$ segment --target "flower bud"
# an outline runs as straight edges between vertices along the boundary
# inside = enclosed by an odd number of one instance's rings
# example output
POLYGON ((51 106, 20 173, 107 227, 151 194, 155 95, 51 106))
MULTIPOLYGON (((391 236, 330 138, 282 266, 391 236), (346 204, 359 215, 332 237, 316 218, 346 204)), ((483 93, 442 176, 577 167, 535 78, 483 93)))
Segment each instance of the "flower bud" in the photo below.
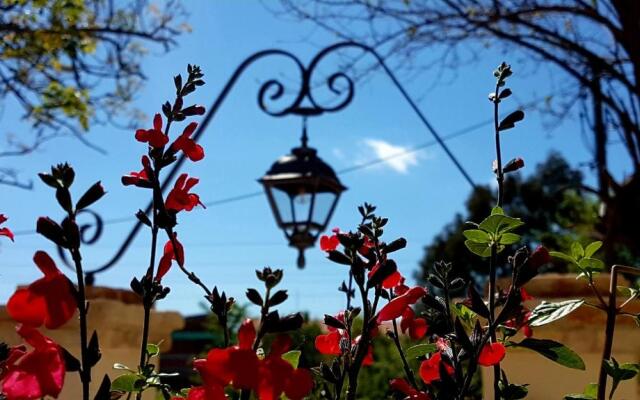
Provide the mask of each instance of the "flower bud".
POLYGON ((76 204, 76 209, 80 210, 89 206, 98 200, 106 193, 103 188, 100 181, 98 181, 87 190, 78 201, 76 204))
POLYGON ((514 172, 524 167, 524 161, 523 159, 518 157, 511 160, 503 167, 503 173, 507 173, 514 172))

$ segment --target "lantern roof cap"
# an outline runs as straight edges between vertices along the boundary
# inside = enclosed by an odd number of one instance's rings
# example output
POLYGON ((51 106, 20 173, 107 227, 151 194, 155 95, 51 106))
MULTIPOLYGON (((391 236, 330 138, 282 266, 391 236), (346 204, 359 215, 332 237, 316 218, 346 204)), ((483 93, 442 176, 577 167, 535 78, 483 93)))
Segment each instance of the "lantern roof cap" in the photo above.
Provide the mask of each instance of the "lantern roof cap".
POLYGON ((263 183, 267 183, 288 182, 292 180, 307 179, 317 179, 320 185, 332 189, 333 192, 339 193, 347 189, 340 181, 333 169, 317 155, 317 150, 303 145, 292 149, 290 154, 280 157, 259 181, 263 183))

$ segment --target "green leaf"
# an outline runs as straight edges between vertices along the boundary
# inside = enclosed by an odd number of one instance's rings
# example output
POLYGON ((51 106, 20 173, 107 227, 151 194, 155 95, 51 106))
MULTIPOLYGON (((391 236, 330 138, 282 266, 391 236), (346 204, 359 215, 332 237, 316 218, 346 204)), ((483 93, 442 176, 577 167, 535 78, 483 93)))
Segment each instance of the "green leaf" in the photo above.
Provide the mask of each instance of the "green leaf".
POLYGON ((147 354, 151 357, 157 356, 160 352, 160 349, 158 345, 154 344, 148 344, 147 347, 147 354))
POLYGON ((412 359, 424 356, 428 354, 436 352, 437 348, 435 344, 419 344, 409 348, 405 350, 405 357, 412 359))
POLYGON ((583 248, 582 245, 578 242, 573 242, 571 246, 571 254, 573 258, 577 260, 583 257, 584 257, 585 253, 583 248))
POLYGON ((640 293, 638 289, 624 286, 617 286, 616 290, 619 295, 629 298, 633 297, 637 297, 640 293))
POLYGON ((591 243, 584 249, 584 256, 588 258, 589 258, 596 252, 600 249, 603 244, 604 243, 600 241, 596 241, 591 243))
POLYGON ((117 377, 111 384, 111 391, 134 392, 138 392, 142 390, 142 387, 145 381, 145 377, 137 374, 125 374, 117 377))
POLYGON ((500 236, 499 243, 502 245, 509 245, 514 244, 520 241, 521 237, 520 235, 512 233, 505 233, 500 236))
POLYGON ((493 207, 491 214, 492 215, 505 215, 504 212, 504 211, 501 207, 495 206, 497 207, 493 207))
POLYGON ((507 232, 512 230, 524 224, 520 219, 510 217, 505 215, 499 214, 493 214, 486 218, 479 224, 479 228, 487 232, 495 235, 507 232))
POLYGON ((294 369, 298 367, 301 354, 301 350, 293 350, 285 353, 281 356, 284 360, 288 362, 294 369))
POLYGON ((556 251, 552 251, 548 253, 553 257, 558 258, 570 263, 571 264, 578 265, 577 260, 575 259, 571 256, 561 252, 556 251))
POLYGON ((527 338, 518 343, 514 343, 515 346, 523 347, 536 352, 549 359, 563 366, 574 369, 585 370, 585 366, 584 362, 579 355, 572 350, 560 343, 546 339, 541 339, 527 338))
POLYGON ((477 243, 473 241, 469 240, 465 240, 465 246, 473 253, 481 257, 489 257, 491 254, 491 248, 488 244, 484 243, 477 243))
POLYGON ((529 320, 530 326, 540 326, 548 324, 564 317, 579 308, 584 303, 584 299, 575 299, 554 303, 544 301, 532 310, 529 320))
POLYGON ((463 323, 472 328, 476 320, 478 314, 463 304, 461 303, 457 303, 453 305, 452 311, 463 323))
POLYGON ((594 271, 600 271, 604 270, 605 266, 604 262, 600 260, 592 258, 583 258, 578 262, 578 266, 583 269, 587 271, 593 272, 594 271))
POLYGON ((490 243, 491 241, 491 236, 487 233, 485 231, 477 229, 470 229, 472 230, 467 230, 463 231, 463 235, 468 239, 474 242, 479 243, 490 243))

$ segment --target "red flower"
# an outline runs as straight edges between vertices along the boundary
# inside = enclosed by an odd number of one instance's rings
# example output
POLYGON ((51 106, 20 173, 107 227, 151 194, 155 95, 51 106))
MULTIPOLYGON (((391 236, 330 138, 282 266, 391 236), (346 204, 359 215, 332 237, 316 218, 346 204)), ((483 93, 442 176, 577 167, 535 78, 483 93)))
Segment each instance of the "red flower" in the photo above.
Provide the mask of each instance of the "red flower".
POLYGON ((422 362, 420 366, 419 373, 423 381, 427 384, 431 384, 433 381, 440 380, 440 364, 444 363, 444 367, 448 374, 453 374, 454 370, 450 364, 443 361, 442 357, 440 352, 437 352, 428 359, 422 362))
POLYGON ((414 304, 427 293, 425 289, 421 287, 413 287, 401 295, 393 299, 382 308, 379 313, 377 319, 378 323, 395 319, 401 316, 410 305, 414 304))
POLYGON ((505 322, 504 325, 508 327, 517 330, 523 329, 522 330, 525 337, 531 337, 533 334, 533 330, 529 324, 529 320, 531 315, 531 311, 523 306, 517 316, 505 322))
POLYGON ((37 280, 25 288, 19 289, 12 295, 7 304, 7 310, 10 316, 16 321, 32 327, 38 327, 44 324, 47 329, 56 329, 66 323, 74 314, 77 307, 77 303, 72 291, 71 284, 64 274, 57 268, 54 262, 46 252, 39 251, 34 254, 33 260, 44 275, 44 277, 37 280))
POLYGON ((408 329, 409 334, 412 339, 416 340, 420 339, 426 335, 428 328, 426 319, 422 318, 415 318, 415 312, 408 306, 402 316, 401 324, 400 324, 402 332, 405 333, 408 329))
POLYGON ((327 252, 331 251, 335 251, 336 249, 339 245, 339 240, 337 234, 335 234, 331 236, 324 235, 320 237, 320 247, 322 251, 326 251, 327 252))
POLYGON ((204 152, 203 148, 192 139, 190 137, 193 132, 194 132, 198 125, 196 122, 192 122, 185 128, 182 134, 173 142, 171 146, 171 150, 175 152, 183 151, 186 156, 192 161, 198 161, 204 158, 204 152))
POLYGON ((376 245, 366 236, 365 235, 363 244, 358 251, 359 251, 359 253, 366 257, 368 254, 371 248, 372 248, 376 245))
MULTIPOLYGON (((390 289, 395 287, 403 282, 403 278, 399 271, 395 270, 397 271, 394 272, 386 278, 384 280, 382 283, 382 287, 386 289, 390 289)), ((381 263, 376 263, 375 265, 368 274, 369 280, 373 275, 380 267, 381 263)))
POLYGON ((261 361, 253 350, 256 333, 255 328, 251 320, 247 319, 242 325, 238 333, 239 345, 223 349, 214 349, 209 352, 206 360, 194 360, 194 366, 201 374, 203 381, 203 386, 199 388, 197 394, 204 397, 194 397, 194 400, 206 399, 211 400, 225 399, 224 392, 225 386, 232 384, 234 388, 252 390, 256 392, 259 400, 274 400, 279 399, 283 391, 290 400, 300 400, 309 394, 313 387, 313 381, 308 370, 304 369, 294 369, 292 365, 283 359, 282 355, 289 349, 291 342, 289 336, 283 335, 276 338, 272 344, 270 354, 261 361))
POLYGON ((524 301, 534 300, 535 298, 526 292, 525 288, 523 286, 521 289, 520 287, 520 292, 521 300, 524 301))
POLYGON ((390 386, 392 390, 399 392, 407 396, 404 400, 431 400, 431 398, 428 394, 419 391, 414 388, 405 380, 401 378, 396 378, 390 381, 390 386))
POLYGON ((338 356, 342 354, 340 346, 340 342, 343 336, 346 336, 346 334, 342 334, 337 330, 325 334, 316 336, 315 342, 315 346, 318 351, 322 354, 327 355, 333 355, 338 356))
POLYGON ((29 352, 22 346, 12 348, 3 368, 4 372, 0 377, 2 384, 2 392, 8 400, 31 400, 40 399, 48 396, 57 397, 63 386, 65 374, 65 364, 58 345, 49 338, 44 336, 34 328, 22 325, 17 330, 18 334, 23 338, 25 342, 32 346, 33 350, 29 352))
MULTIPOLYGON (((14 241, 14 236, 12 232, 9 228, 5 227, 1 228, 0 229, 0 236, 4 236, 8 237, 11 241, 14 241)), ((0 225, 9 219, 3 214, 0 214, 0 225)))
POLYGON ((135 134, 135 138, 140 142, 147 143, 154 148, 158 148, 162 147, 168 143, 169 138, 162 131, 162 118, 160 114, 155 114, 153 122, 153 128, 148 130, 142 129, 138 129, 135 134))
POLYGON ((189 193, 189 190, 195 186, 200 180, 196 178, 189 178, 187 174, 181 174, 175 183, 174 187, 166 198, 165 207, 178 212, 183 210, 190 211, 196 206, 200 204, 203 208, 207 208, 200 201, 199 196, 193 193, 189 193))
POLYGON ((506 350, 503 344, 497 342, 495 343, 487 343, 482 349, 479 356, 478 360, 478 364, 484 366, 492 366, 497 364, 502 361, 506 354, 506 350))
POLYGON ((532 264, 536 269, 543 265, 552 261, 552 257, 550 256, 549 252, 546 248, 542 246, 538 246, 534 252, 529 256, 528 262, 532 264))
POLYGON ((184 249, 181 243, 178 241, 176 232, 174 235, 174 240, 176 244, 177 251, 174 251, 172 240, 168 240, 165 245, 163 251, 163 255, 160 260, 157 273, 155 279, 156 281, 160 281, 169 270, 172 264, 172 260, 176 260, 176 261, 180 266, 184 266, 184 249))
POLYGON ((145 154, 141 160, 143 168, 140 172, 131 172, 127 175, 122 176, 121 180, 122 184, 126 186, 133 185, 140 187, 151 188, 153 184, 149 181, 149 177, 147 171, 151 170, 151 166, 149 158, 145 154))

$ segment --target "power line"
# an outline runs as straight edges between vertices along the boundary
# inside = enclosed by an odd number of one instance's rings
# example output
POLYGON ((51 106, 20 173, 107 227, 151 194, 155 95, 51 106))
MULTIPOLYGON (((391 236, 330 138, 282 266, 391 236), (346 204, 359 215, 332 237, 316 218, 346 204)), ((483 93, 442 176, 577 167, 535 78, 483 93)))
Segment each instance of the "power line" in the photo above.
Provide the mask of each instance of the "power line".
MULTIPOLYGON (((438 141, 432 140, 403 150, 385 157, 379 157, 363 163, 357 164, 338 170, 336 174, 342 175, 371 167, 388 161, 393 159, 415 153, 438 144, 438 141)), ((203 204, 207 207, 213 207, 257 197, 264 195, 264 191, 256 191, 247 193, 210 201, 203 204)), ((469 126, 447 135, 442 136, 443 140, 447 141, 463 135, 471 133, 476 130, 492 123, 492 118, 469 126)), ((133 221, 136 217, 127 216, 108 219, 103 221, 103 225, 109 225, 133 221)), ((28 230, 19 230, 14 232, 14 236, 20 236, 36 234, 36 230, 30 229, 28 230)))
MULTIPOLYGON (((431 140, 403 150, 385 157, 379 157, 366 162, 346 167, 337 171, 337 175, 342 175, 371 167, 388 161, 393 159, 415 153, 438 144, 439 140, 431 140)), ((255 191, 247 193, 210 201, 203 204, 207 207, 213 207, 257 197, 264 195, 264 191, 255 191)), ((492 118, 477 122, 452 133, 441 137, 442 141, 447 141, 462 136, 466 135, 493 123, 493 119, 492 118)), ((103 225, 109 225, 134 221, 135 217, 129 216, 125 216, 104 220, 103 225)), ((24 230, 14 231, 14 236, 20 236, 36 234, 35 230, 24 230)), ((542 96, 521 107, 523 109, 528 108, 547 96, 542 96)))

